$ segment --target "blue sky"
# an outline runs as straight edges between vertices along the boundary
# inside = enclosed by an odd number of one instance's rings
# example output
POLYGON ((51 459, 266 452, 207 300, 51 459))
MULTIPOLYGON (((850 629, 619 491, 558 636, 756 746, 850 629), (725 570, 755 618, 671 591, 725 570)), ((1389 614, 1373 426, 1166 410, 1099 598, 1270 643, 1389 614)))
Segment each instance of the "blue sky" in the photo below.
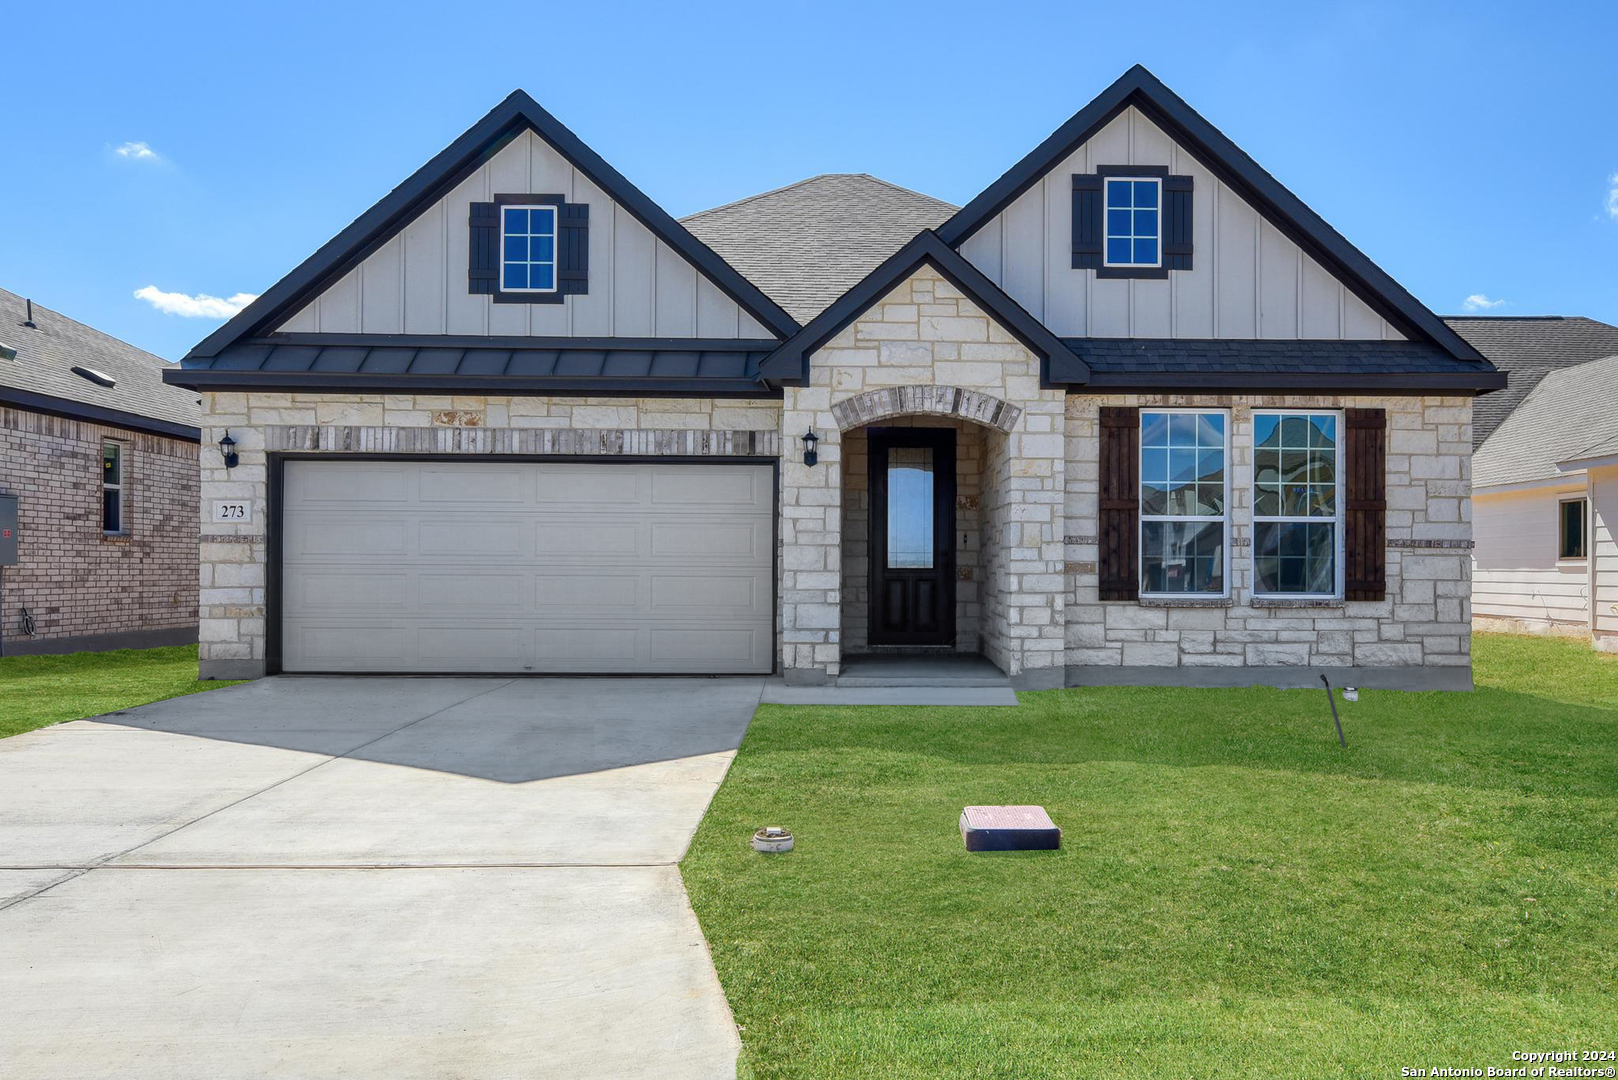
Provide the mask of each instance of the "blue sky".
POLYGON ((1141 61, 1429 306, 1455 314, 1470 296, 1488 297, 1492 314, 1577 313, 1618 322, 1618 117, 1611 84, 1618 5, 1604 3, 1147 4, 1031 3, 525 4, 275 4, 31 5, 25 21, 7 20, 6 108, 0 111, 0 285, 173 360, 220 322, 166 313, 136 292, 186 308, 218 307, 186 298, 260 293, 516 88, 523 87, 676 217, 822 172, 864 172, 962 204, 1132 64, 1141 61))

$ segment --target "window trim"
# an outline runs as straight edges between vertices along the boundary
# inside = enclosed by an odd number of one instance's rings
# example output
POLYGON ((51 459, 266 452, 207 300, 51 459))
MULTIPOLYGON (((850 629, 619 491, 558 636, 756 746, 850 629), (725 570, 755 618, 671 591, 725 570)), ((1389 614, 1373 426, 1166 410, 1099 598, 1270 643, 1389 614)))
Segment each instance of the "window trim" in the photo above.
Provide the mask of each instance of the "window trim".
MULTIPOLYGON (((1163 222, 1164 176, 1138 175, 1132 173, 1102 174, 1101 209, 1102 268, 1120 270, 1155 270, 1163 268, 1163 222), (1108 254, 1108 248, 1112 235, 1108 227, 1107 218, 1110 207, 1108 196, 1110 185, 1115 182, 1149 182, 1155 184, 1157 191, 1157 227, 1155 238, 1157 260, 1153 262, 1112 262, 1108 254)), ((1134 235, 1132 227, 1130 238, 1132 255, 1134 241, 1141 238, 1134 235)))
POLYGON ((1254 408, 1251 412, 1251 458, 1249 483, 1251 543, 1251 597, 1265 600, 1341 600, 1345 598, 1346 550, 1346 521, 1343 471, 1346 439, 1346 418, 1342 409, 1277 408, 1254 408), (1334 460, 1334 516, 1330 518, 1257 514, 1258 487, 1256 455, 1259 448, 1256 433, 1257 421, 1260 416, 1330 416, 1335 419, 1334 460), (1266 592, 1260 589, 1257 572, 1257 526, 1261 523, 1317 523, 1326 521, 1334 522, 1334 587, 1331 593, 1266 592))
POLYGON ((1557 553, 1556 562, 1561 563, 1587 563, 1590 544, 1590 522, 1589 501, 1585 492, 1573 495, 1559 496, 1557 502, 1557 553), (1568 555, 1563 553, 1566 538, 1564 534, 1565 513, 1564 506, 1568 503, 1582 503, 1580 547, 1584 553, 1577 555, 1568 555))
POLYGON ((127 516, 127 506, 124 492, 127 482, 127 456, 124 445, 113 440, 101 440, 102 453, 98 463, 100 467, 102 500, 101 516, 102 536, 115 537, 128 535, 130 531, 127 516), (107 491, 114 491, 117 496, 118 518, 118 529, 106 529, 105 499, 107 491), (118 473, 118 483, 108 484, 105 477, 105 465, 106 455, 109 448, 117 453, 118 473))
MULTIPOLYGON (((515 295, 547 295, 559 292, 561 271, 560 258, 560 207, 553 203, 527 202, 497 204, 499 215, 499 247, 497 263, 497 288, 499 293, 515 295), (546 210, 550 212, 552 223, 551 233, 553 252, 549 264, 552 270, 552 288, 509 288, 505 286, 506 246, 505 213, 509 210, 546 210)), ((524 260, 524 266, 547 265, 543 262, 536 263, 532 260, 524 260)), ((533 233, 524 234, 531 238, 533 233)))
POLYGON ((1139 406, 1137 421, 1136 469, 1137 501, 1136 571, 1138 584, 1137 602, 1148 600, 1164 603, 1229 599, 1232 595, 1232 515, 1231 494, 1232 472, 1231 450, 1232 442, 1232 410, 1227 407, 1175 407, 1139 406), (1223 499, 1224 511, 1222 515, 1148 515, 1145 510, 1145 500, 1139 496, 1144 485, 1144 454, 1147 449, 1143 438, 1145 417, 1150 414, 1220 415, 1223 419, 1223 499), (1222 522, 1222 592, 1153 592, 1147 589, 1144 568, 1146 554, 1144 531, 1148 520, 1152 522, 1222 522))

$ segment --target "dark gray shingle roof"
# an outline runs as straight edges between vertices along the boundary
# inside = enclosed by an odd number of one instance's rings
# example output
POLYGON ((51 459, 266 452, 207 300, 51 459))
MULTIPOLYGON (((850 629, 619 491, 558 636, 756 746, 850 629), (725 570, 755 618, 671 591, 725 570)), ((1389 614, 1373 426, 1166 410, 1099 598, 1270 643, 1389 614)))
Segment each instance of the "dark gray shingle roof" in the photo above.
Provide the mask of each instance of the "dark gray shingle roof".
POLYGON ((1539 481, 1558 477, 1557 462, 1609 454, 1618 448, 1618 355, 1545 373, 1517 407, 1490 435, 1473 458, 1473 480, 1476 487, 1539 481))
POLYGON ((162 371, 171 366, 159 357, 35 303, 32 311, 37 330, 24 327, 27 309, 25 298, 0 288, 0 343, 18 350, 16 360, 0 360, 0 391, 7 389, 63 401, 155 419, 194 428, 201 422, 195 392, 162 383, 162 371), (111 376, 116 385, 107 388, 72 372, 75 365, 111 376))
POLYGON ((939 226, 957 210, 953 205, 864 174, 825 174, 680 219, 682 224, 798 320, 805 324, 923 230, 939 226))
POLYGON ((1477 398, 1474 403, 1474 447, 1480 447, 1548 373, 1618 353, 1618 327, 1584 317, 1552 316, 1446 316, 1444 321, 1508 375, 1508 388, 1477 398))
POLYGON ((1241 372, 1348 374, 1449 374, 1487 371, 1480 363, 1458 360, 1441 348, 1426 342, 1396 341, 1262 340, 1071 338, 1063 341, 1096 372, 1153 372, 1176 373, 1241 372))

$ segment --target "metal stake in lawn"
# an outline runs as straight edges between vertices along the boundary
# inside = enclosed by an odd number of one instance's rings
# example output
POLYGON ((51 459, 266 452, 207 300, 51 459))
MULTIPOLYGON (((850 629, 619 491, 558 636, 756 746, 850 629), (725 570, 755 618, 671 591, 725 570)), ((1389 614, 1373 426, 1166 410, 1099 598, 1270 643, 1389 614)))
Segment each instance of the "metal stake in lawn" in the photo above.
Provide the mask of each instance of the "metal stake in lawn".
POLYGON ((1320 678, 1326 689, 1328 700, 1342 747, 1346 749, 1346 741, 1344 737, 1339 716, 1335 704, 1331 687, 1326 675, 1322 674, 1320 678))

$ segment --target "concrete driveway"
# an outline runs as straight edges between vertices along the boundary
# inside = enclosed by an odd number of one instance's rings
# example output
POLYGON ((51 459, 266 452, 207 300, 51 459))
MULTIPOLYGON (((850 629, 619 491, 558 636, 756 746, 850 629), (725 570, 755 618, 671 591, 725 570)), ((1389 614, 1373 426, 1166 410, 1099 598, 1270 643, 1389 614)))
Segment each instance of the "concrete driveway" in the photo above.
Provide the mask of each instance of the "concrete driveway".
POLYGON ((0 1062, 16 1077, 530 1077, 732 1077, 738 1043, 733 1024, 675 867, 736 749, 762 693, 762 679, 353 679, 278 677, 0 740, 0 1062))

